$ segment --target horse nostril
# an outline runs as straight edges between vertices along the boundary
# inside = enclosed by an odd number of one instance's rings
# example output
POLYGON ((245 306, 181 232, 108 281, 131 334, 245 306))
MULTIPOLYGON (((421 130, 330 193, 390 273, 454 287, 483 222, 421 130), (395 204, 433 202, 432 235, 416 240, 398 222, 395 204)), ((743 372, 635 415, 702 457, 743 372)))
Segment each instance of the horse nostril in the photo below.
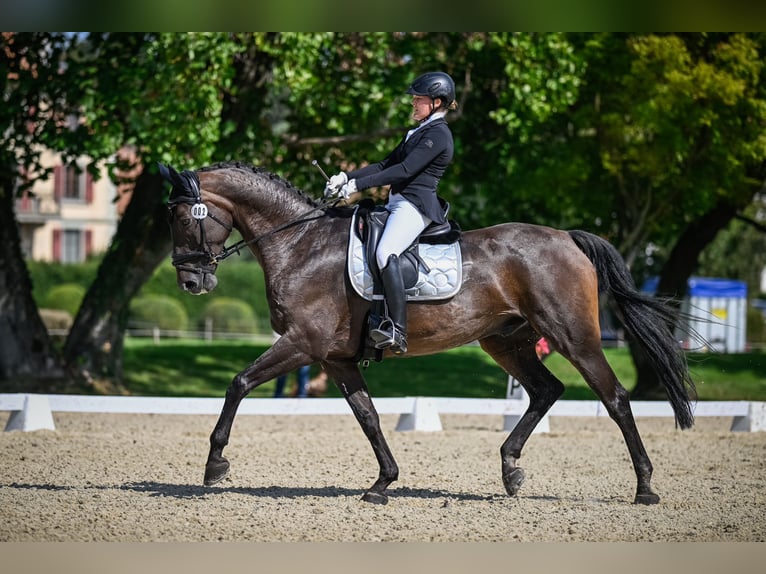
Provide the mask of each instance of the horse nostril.
POLYGON ((194 292, 197 290, 198 286, 198 282, 195 280, 188 280, 184 282, 183 287, 185 291, 189 291, 194 292))

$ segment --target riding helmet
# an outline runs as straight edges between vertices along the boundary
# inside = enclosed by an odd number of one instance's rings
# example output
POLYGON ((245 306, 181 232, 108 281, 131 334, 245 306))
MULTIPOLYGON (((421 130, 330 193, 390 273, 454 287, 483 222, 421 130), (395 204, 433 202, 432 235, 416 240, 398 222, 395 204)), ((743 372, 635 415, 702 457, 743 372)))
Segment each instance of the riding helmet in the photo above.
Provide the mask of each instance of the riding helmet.
POLYGON ((416 78, 408 88, 406 93, 410 95, 421 96, 428 96, 433 100, 440 97, 444 102, 444 106, 447 107, 455 101, 455 84, 452 78, 447 74, 443 72, 428 72, 416 78))

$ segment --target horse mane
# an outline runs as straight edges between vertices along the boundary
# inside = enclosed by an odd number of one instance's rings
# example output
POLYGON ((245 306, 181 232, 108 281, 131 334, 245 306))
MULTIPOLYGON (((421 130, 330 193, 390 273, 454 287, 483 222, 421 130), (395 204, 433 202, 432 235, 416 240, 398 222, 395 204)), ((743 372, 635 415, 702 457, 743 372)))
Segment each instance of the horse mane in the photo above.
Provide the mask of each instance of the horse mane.
POLYGON ((221 162, 200 168, 195 171, 202 172, 230 169, 239 169, 251 173, 272 183, 276 184, 292 193, 302 201, 314 207, 319 205, 316 200, 294 185, 285 179, 261 167, 238 161, 232 161, 228 162, 221 162))

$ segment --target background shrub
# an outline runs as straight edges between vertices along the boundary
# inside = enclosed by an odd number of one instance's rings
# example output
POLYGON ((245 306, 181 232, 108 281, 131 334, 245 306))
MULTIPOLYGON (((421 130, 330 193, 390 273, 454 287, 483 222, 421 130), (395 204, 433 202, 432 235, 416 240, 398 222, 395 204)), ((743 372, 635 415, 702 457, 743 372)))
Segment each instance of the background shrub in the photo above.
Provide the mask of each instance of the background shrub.
POLYGON ((747 312, 746 338, 748 343, 766 343, 766 321, 762 312, 756 308, 748 305, 747 312))
POLYGON ((100 260, 99 258, 92 258, 83 263, 67 264, 56 262, 47 262, 26 260, 33 286, 33 295, 39 306, 45 308, 47 295, 54 287, 66 284, 76 284, 81 286, 85 292, 95 278, 100 260))
POLYGON ((176 300, 169 296, 163 295, 146 295, 134 298, 131 303, 129 325, 135 328, 150 328, 157 327, 163 330, 186 330, 189 322, 187 313, 182 305, 176 300))
POLYGON ((212 320, 212 328, 214 332, 248 333, 249 334, 257 332, 256 325, 256 319, 252 307, 242 300, 228 297, 219 297, 209 303, 205 309, 203 316, 203 327, 208 320, 212 320))
MULTIPOLYGON (((189 325, 205 325, 204 317, 207 306, 214 300, 228 297, 242 300, 251 308, 255 318, 255 333, 271 335, 270 313, 266 297, 263 271, 255 259, 249 252, 243 251, 241 255, 233 257, 219 267, 217 273, 219 281, 218 287, 212 292, 203 296, 193 296, 180 290, 176 283, 176 274, 169 257, 158 266, 153 275, 140 290, 137 296, 160 295, 168 297, 176 301, 185 309, 189 325)), ((79 284, 85 292, 96 276, 99 260, 93 259, 83 263, 67 264, 27 261, 33 284, 33 295, 39 307, 47 307, 46 298, 48 291, 58 285, 69 283, 79 284)))
POLYGON ((63 310, 75 317, 86 291, 84 286, 74 283, 64 283, 50 288, 45 297, 43 307, 51 309, 63 310))

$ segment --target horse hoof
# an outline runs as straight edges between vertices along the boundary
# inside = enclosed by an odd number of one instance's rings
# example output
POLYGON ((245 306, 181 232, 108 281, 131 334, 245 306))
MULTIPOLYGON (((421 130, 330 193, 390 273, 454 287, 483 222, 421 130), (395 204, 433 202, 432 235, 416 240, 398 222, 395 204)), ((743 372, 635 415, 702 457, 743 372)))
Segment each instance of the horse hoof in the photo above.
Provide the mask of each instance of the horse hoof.
POLYGON ((649 493, 647 494, 637 494, 634 501, 634 504, 650 505, 659 503, 660 498, 657 494, 653 493, 649 493))
POLYGON ((204 486, 211 486, 218 483, 228 476, 230 464, 225 458, 216 462, 211 462, 206 465, 204 480, 204 486))
POLYGON ((520 468, 516 468, 509 473, 502 476, 506 491, 511 496, 516 496, 521 486, 525 479, 525 472, 520 468))
POLYGON ((371 504, 386 505, 388 502, 388 497, 385 495, 380 493, 368 491, 362 496, 362 500, 371 504))

